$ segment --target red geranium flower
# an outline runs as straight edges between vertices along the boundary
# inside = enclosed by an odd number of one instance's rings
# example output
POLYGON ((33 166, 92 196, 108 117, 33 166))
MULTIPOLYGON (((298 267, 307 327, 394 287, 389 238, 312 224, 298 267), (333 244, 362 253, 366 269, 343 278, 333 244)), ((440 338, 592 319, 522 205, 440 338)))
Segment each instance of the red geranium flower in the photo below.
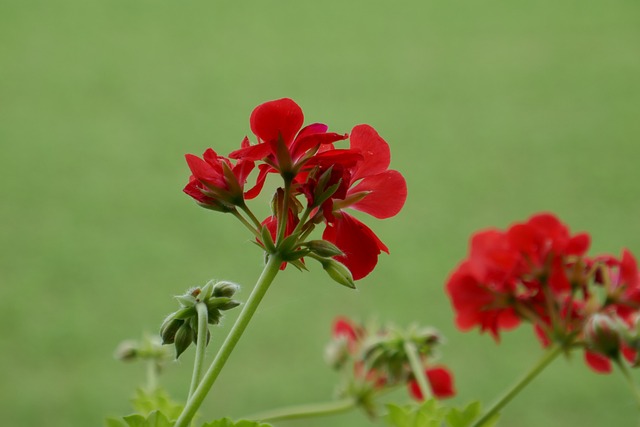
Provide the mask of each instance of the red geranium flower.
POLYGON ((249 174, 254 166, 254 161, 240 160, 234 165, 226 158, 217 154, 213 149, 209 148, 204 153, 202 159, 189 153, 185 157, 192 174, 183 191, 192 197, 201 205, 214 210, 227 211, 244 204, 243 188, 249 174))
POLYGON ((330 145, 334 142, 345 139, 348 135, 327 132, 328 128, 325 124, 315 123, 301 129, 304 121, 304 116, 301 108, 292 99, 284 98, 261 104, 253 110, 250 119, 250 125, 259 142, 254 145, 250 145, 249 140, 245 138, 240 149, 230 153, 230 158, 252 161, 262 160, 266 163, 259 166, 259 173, 255 187, 248 192, 252 196, 257 195, 263 187, 267 173, 278 172, 287 179, 292 180, 301 170, 306 162, 319 150, 322 145, 330 145))
POLYGON ((403 208, 407 195, 406 181, 398 171, 388 169, 390 162, 390 151, 387 142, 369 125, 359 125, 354 127, 350 135, 350 150, 329 150, 317 154, 313 160, 313 165, 319 165, 321 171, 333 166, 339 172, 328 185, 340 182, 340 188, 323 204, 322 209, 327 227, 322 235, 324 239, 333 243, 346 254, 335 258, 349 268, 355 280, 361 279, 370 273, 377 263, 378 255, 383 251, 389 253, 388 249, 380 239, 367 226, 344 210, 350 208, 367 213, 379 219, 383 219, 395 216, 403 208))

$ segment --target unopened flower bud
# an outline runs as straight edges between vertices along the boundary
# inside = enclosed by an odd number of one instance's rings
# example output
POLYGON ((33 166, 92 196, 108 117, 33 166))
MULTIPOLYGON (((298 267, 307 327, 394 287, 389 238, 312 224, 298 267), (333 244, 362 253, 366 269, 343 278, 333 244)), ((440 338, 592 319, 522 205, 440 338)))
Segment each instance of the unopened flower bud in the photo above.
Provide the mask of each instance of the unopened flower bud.
POLYGON ((596 313, 588 320, 584 328, 584 338, 589 348, 610 358, 616 358, 619 356, 621 343, 619 330, 618 329, 619 325, 610 316, 600 313, 596 313))
POLYGON ((133 361, 137 358, 139 351, 139 343, 135 341, 131 340, 127 340, 120 343, 116 349, 114 355, 116 359, 127 362, 133 361))
POLYGON ((180 327, 177 332, 175 336, 176 359, 186 350, 195 339, 195 334, 188 322, 184 322, 180 327))
POLYGON ((328 258, 336 256, 344 255, 342 251, 336 246, 332 243, 324 240, 313 240, 305 243, 305 246, 312 252, 323 258, 328 258))
POLYGON ((240 286, 234 283, 226 281, 222 281, 215 284, 213 288, 213 296, 218 297, 225 297, 230 298, 239 290, 240 286))
POLYGON ((175 341, 176 334, 178 330, 182 325, 185 322, 170 315, 164 322, 161 327, 160 333, 162 340, 162 344, 173 344, 175 341))
POLYGON ((342 285, 352 289, 356 288, 352 275, 348 268, 342 264, 330 258, 326 258, 321 260, 322 265, 324 269, 334 281, 342 285))
POLYGON ((208 323, 212 325, 216 325, 220 322, 222 315, 219 310, 220 309, 214 308, 208 310, 208 323))

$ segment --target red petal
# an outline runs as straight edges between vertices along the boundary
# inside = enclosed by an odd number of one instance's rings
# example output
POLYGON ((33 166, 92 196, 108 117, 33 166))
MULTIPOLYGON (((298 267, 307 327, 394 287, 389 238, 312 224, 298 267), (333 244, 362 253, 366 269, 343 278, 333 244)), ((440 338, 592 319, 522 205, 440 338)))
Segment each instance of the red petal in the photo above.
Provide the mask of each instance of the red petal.
POLYGON ((253 169, 255 164, 253 161, 240 160, 234 167, 233 165, 232 171, 237 180, 241 187, 244 187, 245 184, 249 175, 253 169))
POLYGON ((435 367, 426 370, 426 374, 433 393, 436 397, 442 399, 452 397, 456 394, 453 382, 453 377, 449 370, 443 367, 435 367))
POLYGON ((622 353, 624 357, 629 363, 634 364, 637 357, 637 351, 623 344, 621 347, 622 353))
POLYGON ((241 148, 230 153, 229 157, 233 159, 242 159, 246 160, 255 161, 262 159, 266 157, 272 153, 271 149, 269 144, 265 143, 261 143, 254 145, 241 148))
POLYGON ((337 141, 343 140, 347 138, 348 134, 326 133, 319 133, 307 135, 301 138, 299 136, 295 141, 291 148, 292 150, 292 156, 295 160, 299 158, 309 150, 317 146, 331 144, 337 141))
POLYGON ((333 243, 346 254, 343 256, 335 257, 336 260, 344 264, 352 273, 354 280, 358 280, 366 276, 375 268, 380 252, 384 251, 388 253, 388 249, 367 226, 348 214, 342 212, 336 216, 334 224, 328 224, 323 234, 323 239, 333 243))
POLYGON ((250 120, 251 129, 256 136, 265 142, 277 141, 280 136, 288 147, 290 146, 296 133, 300 130, 304 121, 304 116, 300 107, 292 100, 288 98, 281 99, 267 102, 260 105, 254 109, 251 115, 250 120))
POLYGON ((356 329, 348 318, 343 317, 339 317, 334 320, 333 331, 333 337, 338 337, 345 336, 349 342, 353 342, 357 341, 358 335, 356 329))
POLYGON ((308 125, 301 129, 296 138, 298 140, 309 135, 321 133, 325 133, 328 131, 328 127, 326 124, 318 123, 315 123, 308 125))
POLYGON ((567 255, 574 255, 581 256, 585 254, 589 248, 590 244, 590 238, 589 234, 585 233, 581 233, 572 237, 569 241, 566 251, 567 255))
POLYGON ((366 177, 359 182, 356 186, 349 190, 348 194, 355 194, 359 192, 366 191, 370 193, 361 200, 349 206, 352 208, 369 214, 377 218, 382 219, 393 217, 403 208, 407 195, 407 189, 405 180, 401 174, 394 170, 388 170, 382 173, 366 177))
POLYGON ((185 158, 190 169, 195 178, 213 186, 223 189, 227 189, 226 183, 222 174, 216 171, 212 165, 197 156, 190 154, 186 154, 185 158))
MULTIPOLYGON (((431 391, 436 398, 442 399, 452 397, 456 394, 453 383, 453 376, 445 367, 435 367, 426 370, 425 374, 430 385, 431 391)), ((423 395, 418 383, 414 378, 408 382, 408 390, 411 396, 420 401, 424 400, 423 395)))
POLYGON ((259 167, 259 171, 255 186, 245 192, 245 199, 249 200, 254 198, 258 196, 264 185, 266 179, 267 173, 275 171, 272 167, 266 164, 260 164, 259 167))
POLYGON ((415 399, 419 401, 423 401, 423 395, 418 383, 414 378, 413 380, 411 380, 407 383, 408 389, 409 394, 415 399))
POLYGON ((354 181, 363 177, 380 173, 388 169, 390 162, 390 150, 386 141, 369 125, 359 125, 353 128, 350 136, 351 148, 357 150, 362 154, 364 158, 363 162, 359 164, 353 178, 354 181))
POLYGON ((628 250, 624 248, 622 255, 620 266, 620 282, 626 285, 628 289, 637 287, 639 283, 639 276, 637 262, 632 253, 628 250))
POLYGON ((597 353, 592 352, 585 350, 584 354, 586 362, 591 369, 598 373, 607 374, 612 371, 612 365, 610 360, 606 357, 597 353))
POLYGON ((201 186, 203 185, 193 176, 191 176, 187 185, 184 187, 183 192, 187 194, 197 201, 201 203, 206 203, 212 200, 204 195, 200 190, 199 184, 201 186))

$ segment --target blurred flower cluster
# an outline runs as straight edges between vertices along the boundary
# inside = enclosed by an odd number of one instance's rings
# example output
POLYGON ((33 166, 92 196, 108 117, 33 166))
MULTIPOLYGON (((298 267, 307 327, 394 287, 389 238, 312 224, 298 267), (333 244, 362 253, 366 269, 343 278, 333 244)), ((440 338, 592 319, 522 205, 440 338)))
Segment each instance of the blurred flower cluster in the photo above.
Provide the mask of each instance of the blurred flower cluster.
POLYGON ((640 312, 640 278, 635 258, 627 249, 623 250, 620 257, 609 255, 587 256, 591 237, 585 233, 572 234, 567 226, 552 214, 544 213, 533 216, 525 222, 513 224, 506 230, 491 229, 478 232, 471 239, 468 257, 452 272, 445 287, 456 313, 456 325, 464 331, 478 326, 481 331, 487 331, 498 341, 500 331, 515 328, 524 320, 533 324, 536 334, 545 347, 553 343, 568 351, 574 348, 583 348, 586 361, 591 368, 602 373, 611 371, 611 361, 621 363, 620 355, 637 366, 640 343, 638 328, 640 312))
MULTIPOLYGON (((303 127, 304 117, 302 110, 293 100, 285 98, 262 104, 255 108, 250 117, 251 129, 258 141, 253 145, 247 137, 242 140, 240 148, 230 153, 228 157, 221 156, 212 149, 206 150, 201 158, 187 153, 186 159, 192 174, 184 191, 205 208, 234 214, 255 234, 258 244, 271 254, 277 246, 285 262, 304 269, 304 257, 316 258, 332 277, 340 277, 338 262, 347 267, 353 280, 361 279, 371 272, 377 263, 378 255, 383 251, 388 253, 388 249, 371 229, 346 211, 351 209, 366 213, 380 219, 395 216, 404 205, 407 193, 405 180, 399 172, 390 169, 390 151, 388 145, 373 128, 367 125, 356 125, 349 135, 330 132, 325 124, 315 123, 303 127), (263 220, 258 220, 245 202, 261 194, 268 174, 280 174, 284 185, 277 189, 272 199, 272 214, 263 220), (321 251, 318 245, 303 245, 309 235, 318 224, 324 224, 323 240, 331 244, 321 251), (256 165, 258 173, 254 184, 247 189, 247 182, 256 165), (333 144, 349 138, 349 148, 338 149, 333 144)), ((349 284, 351 277, 337 280, 349 284)))
POLYGON ((418 382, 417 375, 423 375, 427 379, 429 391, 434 397, 442 399, 454 396, 455 392, 452 373, 443 365, 436 363, 438 356, 437 348, 442 340, 436 329, 412 327, 404 330, 391 326, 383 326, 358 324, 345 317, 334 319, 332 338, 326 349, 326 360, 331 367, 343 373, 346 380, 339 391, 340 398, 353 397, 363 409, 371 415, 375 415, 375 405, 373 399, 380 394, 402 386, 406 387, 410 395, 420 401, 433 396, 424 396, 418 382), (412 365, 411 359, 415 355, 418 366, 412 365))

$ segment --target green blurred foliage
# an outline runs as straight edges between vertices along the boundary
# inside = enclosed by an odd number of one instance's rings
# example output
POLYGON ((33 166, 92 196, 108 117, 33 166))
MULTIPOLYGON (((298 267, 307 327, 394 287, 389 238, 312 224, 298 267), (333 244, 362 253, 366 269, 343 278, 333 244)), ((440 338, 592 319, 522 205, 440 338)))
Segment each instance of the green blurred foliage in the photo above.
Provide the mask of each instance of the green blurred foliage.
MULTIPOLYGON (((261 268, 261 255, 244 229, 231 218, 201 209, 180 192, 189 174, 182 154, 200 153, 209 146, 226 155, 249 131, 248 119, 253 106, 286 95, 302 105, 308 122, 327 122, 332 130, 346 132, 357 123, 371 123, 392 144, 392 166, 406 174, 410 197, 401 215, 383 222, 365 219, 391 249, 391 256, 382 256, 377 270, 352 291, 329 282, 319 267, 303 274, 288 268, 271 291, 207 401, 205 419, 240 416, 272 407, 330 399, 334 380, 321 358, 333 316, 341 314, 407 324, 413 321, 438 326, 448 338, 443 360, 456 372, 460 406, 476 397, 488 403, 538 358, 539 347, 528 327, 505 335, 498 346, 487 336, 457 332, 443 286, 448 273, 465 254, 468 235, 481 227, 503 226, 542 210, 554 210, 575 229, 592 232, 595 252, 619 252, 623 245, 640 254, 639 138, 640 72, 640 3, 634 0, 448 1, 263 1, 7 0, 0 2, 0 316, 2 322, 0 401, 4 425, 61 427, 99 425, 104 416, 128 413, 128 398, 144 379, 143 366, 118 364, 111 356, 118 341, 156 330, 173 305, 172 296, 215 277, 244 284, 239 299, 245 299, 261 268)), ((596 376, 578 358, 553 364, 503 413, 503 424, 530 427, 625 425, 638 414, 620 375, 596 376)), ((176 399, 186 395, 191 365, 180 361, 163 378, 176 399)), ((370 425, 361 413, 340 418, 287 423, 293 427, 370 425)), ((218 345, 231 323, 231 317, 213 334, 212 346, 218 345)))

